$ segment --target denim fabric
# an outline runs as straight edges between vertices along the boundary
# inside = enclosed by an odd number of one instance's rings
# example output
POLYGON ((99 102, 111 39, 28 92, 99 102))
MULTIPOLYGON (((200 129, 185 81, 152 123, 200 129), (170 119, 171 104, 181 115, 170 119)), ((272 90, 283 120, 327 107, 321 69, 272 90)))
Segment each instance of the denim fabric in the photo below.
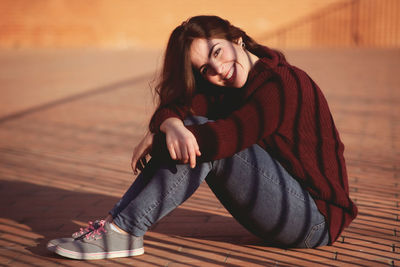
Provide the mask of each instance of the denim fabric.
MULTIPOLYGON (((169 159, 152 159, 121 199, 110 212, 119 227, 136 236, 144 235, 148 228, 181 204, 192 195, 205 179, 211 189, 220 201, 236 220, 252 233, 261 238, 270 245, 282 247, 314 247, 328 244, 329 240, 328 228, 324 218, 318 210, 314 201, 306 190, 275 160, 263 149, 259 145, 254 145, 230 157, 210 162, 197 163, 195 168, 191 169, 188 164, 179 164, 169 159)), ((200 117, 195 117, 185 121, 185 124, 204 123, 208 119, 200 117)))

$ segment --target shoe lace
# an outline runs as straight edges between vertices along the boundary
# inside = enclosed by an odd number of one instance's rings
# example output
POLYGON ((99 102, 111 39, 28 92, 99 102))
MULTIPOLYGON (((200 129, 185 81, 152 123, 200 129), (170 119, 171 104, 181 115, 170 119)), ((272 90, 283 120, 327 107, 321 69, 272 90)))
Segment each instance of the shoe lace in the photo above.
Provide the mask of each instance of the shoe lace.
POLYGON ((93 231, 95 229, 93 225, 95 223, 97 222, 95 222, 89 221, 88 224, 89 225, 85 228, 80 228, 80 230, 74 233, 73 236, 79 237, 88 233, 89 232, 93 231))
POLYGON ((78 237, 75 239, 81 239, 85 238, 88 239, 92 238, 94 239, 98 239, 102 238, 102 233, 106 233, 107 232, 104 228, 105 222, 105 220, 101 220, 99 221, 92 222, 90 221, 88 222, 88 226, 85 228, 80 228, 80 230, 79 231, 75 233, 78 237))

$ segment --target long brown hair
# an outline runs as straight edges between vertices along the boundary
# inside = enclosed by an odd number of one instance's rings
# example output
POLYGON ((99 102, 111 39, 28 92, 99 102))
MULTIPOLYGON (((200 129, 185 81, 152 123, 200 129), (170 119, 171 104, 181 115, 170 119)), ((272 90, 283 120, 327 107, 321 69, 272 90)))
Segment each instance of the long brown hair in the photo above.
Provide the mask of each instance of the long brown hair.
MULTIPOLYGON (((255 53, 261 46, 251 38, 241 29, 232 25, 229 21, 216 16, 196 16, 189 19, 174 29, 170 36, 165 53, 163 66, 159 80, 155 88, 155 92, 158 97, 158 106, 155 112, 165 107, 171 108, 177 105, 184 108, 185 113, 190 113, 192 98, 195 92, 199 77, 195 73, 192 67, 190 56, 190 47, 194 39, 199 38, 209 39, 212 38, 219 38, 234 42, 241 37, 248 51, 255 53)), ((154 133, 154 115, 148 128, 154 133)))

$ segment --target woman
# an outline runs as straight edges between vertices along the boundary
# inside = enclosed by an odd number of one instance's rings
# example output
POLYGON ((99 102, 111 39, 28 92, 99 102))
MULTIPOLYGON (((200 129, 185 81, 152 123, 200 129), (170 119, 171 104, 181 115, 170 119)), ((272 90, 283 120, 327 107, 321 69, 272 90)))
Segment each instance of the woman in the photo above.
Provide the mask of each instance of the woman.
POLYGON ((49 249, 63 256, 79 259, 92 259, 131 256, 143 254, 143 236, 149 227, 189 198, 204 180, 233 217, 251 232, 270 245, 288 248, 314 247, 332 244, 355 217, 358 210, 349 197, 347 174, 343 153, 344 147, 340 139, 325 99, 317 85, 305 72, 289 64, 281 53, 258 44, 243 31, 217 16, 196 16, 183 23, 172 32, 167 47, 161 80, 156 89, 159 97, 159 104, 150 122, 150 130, 133 151, 132 166, 135 173, 141 172, 126 193, 110 212, 107 219, 93 223, 70 238, 51 240, 48 245, 49 249), (146 157, 150 152, 152 158, 147 164, 146 157))

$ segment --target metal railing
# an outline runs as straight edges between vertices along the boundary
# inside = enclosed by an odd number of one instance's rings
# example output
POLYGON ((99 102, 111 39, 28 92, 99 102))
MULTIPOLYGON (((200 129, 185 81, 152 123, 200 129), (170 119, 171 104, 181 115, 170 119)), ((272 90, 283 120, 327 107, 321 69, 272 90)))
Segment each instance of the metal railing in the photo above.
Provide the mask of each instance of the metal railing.
POLYGON ((273 47, 281 47, 279 48, 294 47, 304 48, 311 47, 400 47, 400 0, 347 0, 342 2, 336 3, 322 9, 312 14, 258 38, 257 39, 263 43, 273 47))

